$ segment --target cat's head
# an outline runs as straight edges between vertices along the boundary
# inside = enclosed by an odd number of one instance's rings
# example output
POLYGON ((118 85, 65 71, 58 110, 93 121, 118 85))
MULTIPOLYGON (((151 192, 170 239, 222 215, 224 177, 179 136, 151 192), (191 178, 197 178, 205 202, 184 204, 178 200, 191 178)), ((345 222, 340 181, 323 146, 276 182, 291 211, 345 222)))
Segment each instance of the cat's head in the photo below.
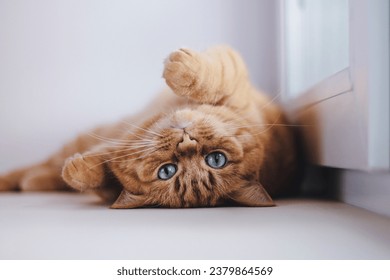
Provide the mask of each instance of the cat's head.
POLYGON ((124 188, 118 199, 111 207, 116 208, 131 208, 157 206, 166 207, 203 207, 221 205, 228 203, 249 206, 273 206, 273 201, 258 181, 260 168, 264 153, 263 148, 255 139, 250 126, 246 124, 245 118, 226 108, 205 105, 192 109, 181 109, 166 115, 159 115, 145 123, 133 133, 124 139, 130 144, 129 148, 117 150, 110 162, 110 166, 124 188))

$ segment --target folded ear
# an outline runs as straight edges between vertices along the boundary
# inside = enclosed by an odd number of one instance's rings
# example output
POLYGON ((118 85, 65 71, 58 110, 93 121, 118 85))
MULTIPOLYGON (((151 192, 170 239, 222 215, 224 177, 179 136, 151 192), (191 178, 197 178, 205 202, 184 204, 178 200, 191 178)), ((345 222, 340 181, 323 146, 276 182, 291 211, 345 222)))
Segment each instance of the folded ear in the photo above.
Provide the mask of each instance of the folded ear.
POLYGON ((122 190, 121 194, 119 196, 115 202, 111 205, 111 208, 116 209, 117 209, 138 208, 146 206, 146 200, 144 196, 143 195, 139 195, 133 194, 126 190, 122 190))
POLYGON ((260 183, 256 182, 250 182, 246 185, 245 185, 238 190, 231 194, 231 199, 243 206, 258 207, 273 206, 275 205, 272 199, 269 195, 265 189, 260 183))

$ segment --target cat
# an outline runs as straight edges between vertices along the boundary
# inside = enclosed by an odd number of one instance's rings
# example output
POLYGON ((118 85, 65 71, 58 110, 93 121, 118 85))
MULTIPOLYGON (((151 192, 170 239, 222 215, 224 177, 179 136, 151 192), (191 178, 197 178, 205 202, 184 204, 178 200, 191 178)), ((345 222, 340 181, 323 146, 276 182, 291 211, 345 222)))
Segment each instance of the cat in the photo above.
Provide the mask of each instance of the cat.
POLYGON ((183 48, 171 53, 165 61, 163 77, 169 87, 164 91, 142 112, 117 123, 103 126, 81 135, 42 163, 14 171, 0 177, 0 191, 32 191, 74 189, 80 191, 93 191, 112 204, 112 208, 169 207, 175 208, 188 207, 208 207, 224 205, 259 206, 271 206, 276 205, 271 197, 296 193, 300 168, 300 163, 294 128, 289 125, 281 108, 251 84, 246 66, 238 53, 228 46, 216 46, 201 52, 183 48))

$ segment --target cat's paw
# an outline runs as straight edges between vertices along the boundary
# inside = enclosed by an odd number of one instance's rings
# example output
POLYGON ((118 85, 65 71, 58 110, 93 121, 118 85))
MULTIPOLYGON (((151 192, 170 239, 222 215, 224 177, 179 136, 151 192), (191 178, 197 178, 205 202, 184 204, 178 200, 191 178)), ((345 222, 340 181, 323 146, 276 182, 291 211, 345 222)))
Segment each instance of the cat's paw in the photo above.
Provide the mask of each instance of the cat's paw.
POLYGON ((82 191, 87 189, 100 187, 103 183, 104 179, 104 169, 100 157, 76 154, 66 160, 62 172, 62 176, 65 182, 75 189, 82 191))
POLYGON ((8 180, 6 176, 0 176, 0 191, 14 191, 18 189, 18 188, 17 184, 13 183, 12 181, 8 180))
POLYGON ((170 56, 166 59, 165 64, 163 75, 169 87, 177 94, 183 96, 187 96, 191 95, 192 91, 196 86, 198 82, 199 76, 199 72, 201 68, 201 55, 194 51, 187 49, 182 48, 170 54, 170 56))

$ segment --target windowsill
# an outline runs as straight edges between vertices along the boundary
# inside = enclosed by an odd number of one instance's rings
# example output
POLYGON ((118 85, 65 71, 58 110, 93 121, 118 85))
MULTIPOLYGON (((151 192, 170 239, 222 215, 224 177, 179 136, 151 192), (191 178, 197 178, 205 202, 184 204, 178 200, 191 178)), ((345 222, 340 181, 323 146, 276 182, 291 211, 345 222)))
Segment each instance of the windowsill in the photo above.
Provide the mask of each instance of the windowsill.
POLYGON ((390 218, 339 202, 302 199, 278 200, 277 207, 265 208, 237 208, 161 209, 112 210, 100 204, 96 197, 90 195, 50 193, 0 193, 0 259, 390 259, 390 218))

